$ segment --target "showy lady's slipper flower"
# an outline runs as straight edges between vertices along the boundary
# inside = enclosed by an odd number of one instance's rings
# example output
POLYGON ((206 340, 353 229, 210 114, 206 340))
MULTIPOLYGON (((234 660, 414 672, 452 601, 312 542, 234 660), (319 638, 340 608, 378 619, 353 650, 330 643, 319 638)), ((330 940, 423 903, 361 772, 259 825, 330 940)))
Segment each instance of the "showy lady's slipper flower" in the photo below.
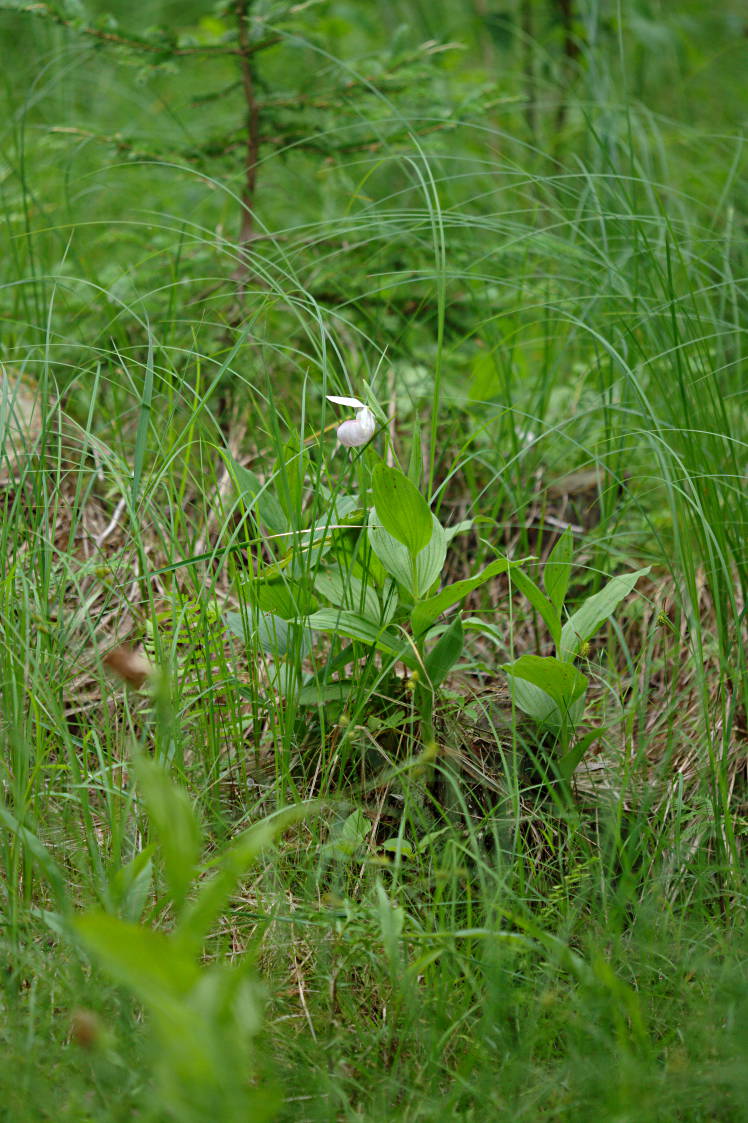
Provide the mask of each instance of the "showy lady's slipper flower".
POLYGON ((355 409, 357 417, 345 421, 337 428, 337 438, 345 447, 357 447, 365 445, 374 435, 376 428, 376 422, 373 414, 369 407, 356 398, 333 396, 328 395, 328 401, 355 409))

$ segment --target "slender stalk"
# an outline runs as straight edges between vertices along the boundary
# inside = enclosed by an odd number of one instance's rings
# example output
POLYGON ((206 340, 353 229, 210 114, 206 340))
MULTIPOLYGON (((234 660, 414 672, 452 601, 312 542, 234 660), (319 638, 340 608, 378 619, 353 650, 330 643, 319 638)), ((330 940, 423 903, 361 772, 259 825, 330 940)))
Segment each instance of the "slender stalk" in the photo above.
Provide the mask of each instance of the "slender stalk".
POLYGON ((521 10, 522 46, 523 68, 526 100, 525 113, 526 123, 531 137, 534 141, 537 130, 535 69, 534 54, 534 25, 533 12, 534 0, 523 0, 521 10))
POLYGON ((242 86, 246 108, 246 142, 244 168, 244 183, 241 200, 242 210, 238 241, 241 259, 234 276, 236 280, 245 281, 249 278, 249 246, 254 236, 254 211, 258 160, 260 147, 260 118, 259 107, 255 94, 255 79, 252 61, 253 50, 250 43, 247 22, 252 0, 237 0, 236 7, 240 67, 242 86))
POLYGON ((557 132, 561 131, 565 123, 568 103, 568 94, 569 84, 572 78, 574 64, 579 55, 580 50, 579 43, 574 34, 574 0, 556 0, 556 5, 559 13, 563 31, 562 87, 556 114, 556 126, 557 132))

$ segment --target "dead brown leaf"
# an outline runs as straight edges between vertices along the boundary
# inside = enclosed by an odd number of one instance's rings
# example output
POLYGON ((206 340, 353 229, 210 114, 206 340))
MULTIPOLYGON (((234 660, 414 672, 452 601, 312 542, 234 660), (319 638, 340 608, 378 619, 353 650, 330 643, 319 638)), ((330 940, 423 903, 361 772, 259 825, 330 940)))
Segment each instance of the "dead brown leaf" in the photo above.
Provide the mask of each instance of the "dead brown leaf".
POLYGON ((124 645, 120 645, 107 653, 103 658, 104 664, 127 683, 137 689, 141 687, 152 675, 155 669, 143 652, 128 647, 124 645))

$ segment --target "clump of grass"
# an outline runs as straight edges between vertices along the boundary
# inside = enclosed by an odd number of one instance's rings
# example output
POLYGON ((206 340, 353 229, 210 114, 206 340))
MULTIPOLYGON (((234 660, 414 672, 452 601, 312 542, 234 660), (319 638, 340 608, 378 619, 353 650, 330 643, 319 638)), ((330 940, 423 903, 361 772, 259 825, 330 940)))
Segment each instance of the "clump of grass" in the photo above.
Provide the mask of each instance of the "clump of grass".
MULTIPOLYGON (((198 112, 188 70, 132 71, 133 58, 85 49, 84 38, 15 12, 0 17, 28 49, 11 58, 2 192, 8 271, 2 293, 5 378, 33 396, 38 419, 0 482, 0 745, 4 1056, 0 1084, 8 1118, 164 1119, 176 1110, 163 1080, 167 1035, 147 1036, 142 978, 92 966, 72 920, 93 911, 173 942, 181 915, 248 825, 316 794, 323 802, 239 878, 194 956, 196 977, 217 979, 257 959, 254 1030, 239 1050, 227 1117, 245 1118, 250 1105, 280 1119, 535 1119, 740 1120, 746 1116, 745 860, 745 475, 742 149, 715 97, 690 100, 701 79, 677 46, 686 41, 728 103, 744 95, 728 78, 731 47, 717 19, 690 7, 693 34, 670 14, 611 23, 596 4, 583 9, 572 52, 549 3, 531 27, 439 0, 426 14, 408 4, 296 26, 281 44, 338 91, 350 80, 365 94, 349 117, 312 104, 300 141, 265 146, 251 207, 255 238, 241 240, 243 167, 210 164, 201 142, 242 123, 231 100, 198 112), (599 728, 562 800, 536 741, 512 712, 500 666, 525 655, 551 655, 552 634, 503 573, 471 592, 463 649, 432 715, 437 754, 424 761, 421 713, 400 662, 335 635, 313 647, 293 629, 285 651, 259 624, 258 585, 277 569, 279 597, 293 584, 292 552, 317 514, 345 494, 366 492, 365 465, 336 449, 326 394, 360 394, 367 383, 383 411, 377 447, 412 475, 444 526, 473 522, 454 542, 444 580, 462 580, 506 553, 539 580, 564 527, 575 542, 568 611, 599 590, 609 574, 651 567, 649 576, 585 652, 590 724, 599 728), (206 833, 192 866, 169 845, 176 814, 161 823, 133 771, 137 751, 155 760, 206 833), (160 672, 159 687, 130 688, 107 672, 102 657, 120 644, 141 649, 160 672), (417 51, 429 18, 468 46, 464 52, 417 51), (200 167, 163 149, 176 130, 201 150, 200 167), (271 495, 287 521, 280 530, 267 521, 271 495), (169 878, 195 875, 176 902, 169 878), (302 705, 305 680, 320 691, 319 704, 302 705), (403 13, 416 31, 394 34, 403 13)), ((265 98, 280 115, 288 75, 268 46, 265 98)), ((197 4, 182 14, 196 36, 219 34, 197 4)), ((228 1003, 210 1035, 210 1053, 240 1008, 228 1003)), ((360 552, 355 524, 339 540, 360 552)))

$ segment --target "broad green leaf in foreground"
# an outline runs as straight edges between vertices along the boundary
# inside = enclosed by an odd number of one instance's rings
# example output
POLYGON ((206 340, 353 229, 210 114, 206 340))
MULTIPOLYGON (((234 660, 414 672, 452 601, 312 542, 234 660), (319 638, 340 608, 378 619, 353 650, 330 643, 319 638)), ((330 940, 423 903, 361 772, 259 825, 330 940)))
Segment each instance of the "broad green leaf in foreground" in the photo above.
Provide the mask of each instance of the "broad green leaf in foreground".
POLYGON ((254 604, 263 612, 271 613, 288 621, 293 620, 306 613, 311 597, 303 582, 291 580, 285 573, 281 580, 257 580, 253 578, 245 584, 243 588, 249 601, 254 604))
POLYGON ((340 572, 326 572, 318 574, 315 580, 315 590, 337 607, 359 613, 374 624, 378 623, 382 615, 378 597, 374 588, 351 574, 340 572))
POLYGON ((351 680, 341 680, 330 683, 310 683, 302 687, 298 695, 297 701, 299 706, 306 707, 323 706, 332 702, 342 703, 350 698, 351 692, 355 690, 355 683, 351 680))
POLYGON ((408 549, 383 527, 376 508, 370 511, 369 540, 372 550, 386 571, 415 598, 426 595, 438 578, 444 565, 447 547, 445 532, 436 518, 432 514, 432 535, 426 547, 417 554, 414 563, 408 549))
POLYGON ((372 490, 378 517, 385 530, 406 547, 411 554, 416 555, 427 546, 433 534, 433 524, 430 510, 425 499, 411 481, 401 471, 380 462, 375 467, 372 476, 372 490))
POLYGON ((560 613, 568 588, 571 574, 573 551, 573 535, 571 529, 567 527, 554 546, 545 565, 543 576, 543 582, 549 598, 556 612, 560 613))
POLYGON ((230 632, 249 646, 254 642, 266 653, 277 659, 284 657, 288 652, 292 637, 291 632, 292 624, 285 619, 270 612, 259 613, 254 621, 249 617, 245 618, 241 613, 230 611, 225 614, 226 624, 230 632))
POLYGON ((574 772, 580 763, 584 755, 594 741, 602 735, 604 728, 594 728, 588 732, 574 744, 571 748, 557 763, 557 770, 563 780, 570 780, 574 772))
POLYGON ((512 676, 534 684, 542 689, 560 706, 569 705, 584 694, 588 683, 586 676, 573 665, 550 656, 546 657, 528 654, 520 657, 512 663, 504 664, 503 669, 512 676))
POLYGON ((406 656, 409 649, 396 632, 388 631, 358 614, 338 609, 322 609, 307 618, 307 626, 314 630, 335 633, 374 646, 378 649, 399 658, 406 656))
POLYGON ((464 641, 464 635, 461 616, 459 613, 439 638, 434 646, 425 658, 425 668, 432 686, 436 688, 441 684, 462 653, 464 641))
POLYGON ((583 644, 589 640, 612 614, 620 603, 633 589, 639 579, 650 572, 650 566, 631 573, 620 575, 611 579, 602 590, 585 601, 583 605, 568 619, 563 628, 561 636, 560 653, 562 659, 571 661, 577 656, 583 644))
POLYGON ((552 603, 533 580, 523 570, 517 569, 512 575, 512 580, 515 585, 530 602, 543 619, 549 631, 557 650, 560 643, 561 635, 561 619, 559 613, 552 603))
POLYGON ((518 707, 541 723, 560 725, 566 720, 577 716, 572 708, 585 694, 588 683, 586 676, 570 663, 551 657, 524 655, 512 663, 504 664, 503 668, 510 677, 510 686, 513 698, 518 707))
POLYGON ((490 564, 476 576, 458 581, 443 588, 440 592, 416 605, 411 615, 411 625, 416 636, 422 635, 441 614, 490 579, 522 563, 512 562, 505 558, 499 558, 490 564))
POLYGON ((149 820, 158 840, 164 861, 164 869, 171 896, 178 910, 183 903, 193 879, 202 848, 202 831, 188 794, 184 789, 173 782, 165 769, 160 763, 138 754, 134 762, 139 792, 148 812, 149 820))
POLYGON ((149 1005, 158 1007, 162 998, 184 995, 199 979, 199 967, 186 950, 181 948, 174 938, 137 924, 132 924, 105 913, 89 912, 75 918, 73 926, 87 948, 118 981, 130 987, 149 1005))

